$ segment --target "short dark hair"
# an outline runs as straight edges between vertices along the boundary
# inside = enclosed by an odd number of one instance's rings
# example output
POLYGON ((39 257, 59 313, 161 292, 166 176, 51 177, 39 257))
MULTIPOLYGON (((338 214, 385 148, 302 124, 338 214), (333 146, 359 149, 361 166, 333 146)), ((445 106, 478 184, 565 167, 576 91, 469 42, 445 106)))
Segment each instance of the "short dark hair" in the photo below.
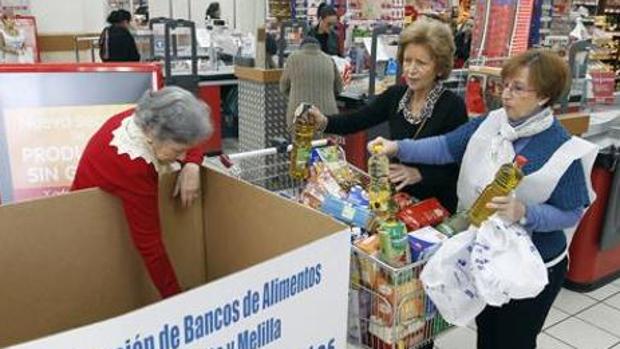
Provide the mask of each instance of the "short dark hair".
POLYGON ((338 16, 337 12, 334 7, 325 3, 321 3, 318 8, 318 15, 320 19, 324 19, 327 17, 334 16, 338 16))
MULTIPOLYGON (((213 2, 211 3, 210 3, 206 11, 206 15, 212 18, 215 18, 215 15, 216 12, 220 11, 220 6, 219 2, 213 2)), ((216 18, 216 19, 220 19, 218 18, 216 18)))
POLYGON ((501 71, 501 76, 503 80, 516 76, 520 70, 526 67, 530 69, 528 79, 536 91, 539 97, 544 97, 549 99, 545 106, 552 105, 560 99, 568 90, 571 84, 571 75, 569 67, 566 61, 553 51, 545 49, 532 49, 520 54, 512 57, 505 62, 501 71))
POLYGON ((116 24, 120 23, 124 21, 131 21, 132 15, 131 17, 131 13, 123 9, 119 9, 119 10, 112 11, 108 16, 107 18, 107 22, 111 24, 116 24))

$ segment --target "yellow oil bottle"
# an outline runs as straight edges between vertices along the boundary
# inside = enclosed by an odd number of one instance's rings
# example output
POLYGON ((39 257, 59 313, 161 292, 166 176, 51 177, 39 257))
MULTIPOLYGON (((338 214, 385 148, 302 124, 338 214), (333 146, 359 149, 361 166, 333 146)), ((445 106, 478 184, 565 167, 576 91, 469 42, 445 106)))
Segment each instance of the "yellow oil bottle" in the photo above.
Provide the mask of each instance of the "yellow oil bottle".
POLYGON ((520 155, 515 158, 514 163, 507 163, 501 166, 496 174, 494 180, 483 191, 470 209, 468 214, 472 225, 478 226, 496 212, 495 209, 487 208, 487 204, 495 197, 509 195, 518 185, 523 178, 522 168, 527 162, 526 158, 520 155))
POLYGON ((377 217, 381 218, 389 216, 391 208, 392 193, 388 175, 389 175, 389 160, 387 156, 379 154, 383 148, 383 144, 376 144, 371 151, 372 154, 368 161, 368 171, 370 178, 370 182, 368 191, 370 207, 377 217))

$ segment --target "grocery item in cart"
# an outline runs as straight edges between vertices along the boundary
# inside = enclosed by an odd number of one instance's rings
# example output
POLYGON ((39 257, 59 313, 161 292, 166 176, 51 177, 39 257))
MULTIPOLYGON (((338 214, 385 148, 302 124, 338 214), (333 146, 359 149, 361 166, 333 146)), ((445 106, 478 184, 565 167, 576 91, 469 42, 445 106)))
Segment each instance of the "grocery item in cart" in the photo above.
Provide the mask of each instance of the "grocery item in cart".
POLYGON ((450 237, 467 230, 471 224, 469 218, 467 211, 462 211, 450 217, 440 224, 435 226, 435 228, 446 236, 450 237))
POLYGON ((406 228, 404 224, 394 219, 388 219, 380 224, 378 231, 380 241, 380 248, 381 252, 380 256, 381 260, 390 265, 397 268, 407 266, 411 261, 406 228))
POLYGON ((350 203, 351 203, 358 206, 367 207, 369 206, 369 200, 368 193, 359 185, 355 185, 350 189, 346 200, 350 203))
POLYGON ((409 206, 414 204, 415 202, 412 197, 408 194, 403 192, 397 192, 399 193, 394 194, 392 198, 398 211, 399 211, 409 206))
POLYGON ((396 214, 396 218, 405 223, 409 231, 413 231, 423 227, 437 225, 450 216, 449 212, 440 204, 438 200, 434 198, 430 198, 409 206, 401 210, 396 214))
POLYGON ((354 186, 360 184, 359 180, 348 163, 343 149, 339 146, 334 145, 315 149, 315 151, 322 162, 327 168, 342 188, 347 191, 354 186))
POLYGON ((372 220, 372 214, 367 208, 360 206, 354 205, 340 198, 338 198, 330 194, 327 194, 320 208, 322 212, 328 214, 345 223, 359 227, 366 228, 369 226, 372 220))
POLYGON ((523 166, 527 163, 527 159, 519 154, 515 159, 514 163, 507 163, 501 166, 497 172, 493 181, 486 187, 472 206, 469 211, 469 216, 471 223, 477 227, 495 213, 495 209, 487 208, 487 204, 495 197, 502 196, 506 196, 517 188, 524 175, 522 171, 523 166))
POLYGON ((371 209, 376 216, 384 218, 388 217, 390 213, 391 195, 391 188, 389 178, 389 160, 387 156, 380 154, 384 145, 378 143, 373 146, 372 153, 368 161, 368 173, 370 177, 370 183, 368 189, 371 209))
POLYGON ((376 281, 375 292, 382 297, 376 298, 373 304, 373 314, 376 318, 381 320, 383 324, 388 325, 400 324, 410 322, 415 319, 424 318, 425 304, 425 300, 423 286, 419 279, 411 278, 399 281, 390 278, 380 273, 377 277, 376 281))
POLYGON ((294 134, 293 141, 293 147, 290 156, 290 170, 289 170, 291 177, 297 180, 303 180, 308 178, 309 174, 309 161, 312 148, 311 142, 314 136, 315 126, 311 118, 303 117, 311 107, 311 104, 303 103, 298 106, 295 112, 294 134))
POLYGON ((356 246, 367 255, 365 256, 356 256, 358 260, 362 285, 368 288, 374 287, 377 279, 378 271, 377 265, 373 262, 373 258, 378 258, 380 247, 379 236, 375 234, 357 243, 356 246))
POLYGON ((314 164, 312 168, 313 177, 316 178, 316 181, 321 188, 327 193, 340 199, 343 199, 347 197, 346 191, 342 188, 334 177, 324 164, 319 162, 314 164))
POLYGON ((402 349, 415 348, 423 342, 425 338, 426 324, 424 321, 420 320, 392 326, 385 325, 380 321, 374 318, 371 318, 369 329, 371 335, 370 344, 370 348, 375 349, 402 349))
POLYGON ((447 239, 447 236, 430 226, 429 227, 425 227, 409 233, 408 235, 412 261, 414 262, 428 258, 439 247, 441 243, 447 239))

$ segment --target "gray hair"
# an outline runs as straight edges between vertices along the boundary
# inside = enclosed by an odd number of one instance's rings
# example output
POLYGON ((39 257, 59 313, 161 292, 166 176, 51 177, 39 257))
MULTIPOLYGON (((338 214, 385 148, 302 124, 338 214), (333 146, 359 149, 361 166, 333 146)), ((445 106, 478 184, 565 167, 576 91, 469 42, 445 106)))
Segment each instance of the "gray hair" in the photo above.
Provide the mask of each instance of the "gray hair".
POLYGON ((170 86, 157 91, 147 91, 138 102, 135 112, 135 122, 144 132, 151 132, 158 141, 172 141, 183 144, 193 144, 209 137, 213 131, 210 108, 188 91, 178 87, 170 86))

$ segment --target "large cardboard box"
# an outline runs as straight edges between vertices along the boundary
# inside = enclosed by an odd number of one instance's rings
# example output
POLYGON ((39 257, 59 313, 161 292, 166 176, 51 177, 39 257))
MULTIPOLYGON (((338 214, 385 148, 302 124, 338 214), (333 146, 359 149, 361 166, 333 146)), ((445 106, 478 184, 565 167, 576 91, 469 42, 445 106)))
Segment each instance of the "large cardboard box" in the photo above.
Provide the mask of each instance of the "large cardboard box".
POLYGON ((160 302, 137 253, 131 244, 122 208, 118 199, 97 189, 0 207, 0 347, 48 337, 17 346, 27 348, 177 348, 306 348, 332 344, 336 349, 345 347, 349 258, 349 234, 345 227, 328 217, 259 188, 211 170, 203 172, 203 201, 186 211, 169 199, 174 177, 163 178, 160 187, 160 204, 167 248, 183 287, 191 290, 173 298, 160 302))

